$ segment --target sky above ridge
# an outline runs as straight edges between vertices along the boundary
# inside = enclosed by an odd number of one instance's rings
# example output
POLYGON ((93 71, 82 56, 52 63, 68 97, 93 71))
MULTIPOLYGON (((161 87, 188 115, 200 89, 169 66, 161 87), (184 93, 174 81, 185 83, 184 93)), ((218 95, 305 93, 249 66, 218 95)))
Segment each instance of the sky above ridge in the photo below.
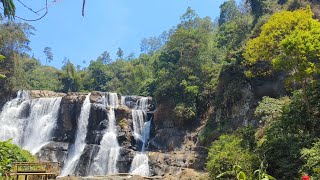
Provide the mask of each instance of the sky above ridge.
MULTIPOLYGON (((159 35, 164 31, 169 29, 179 23, 179 19, 189 6, 196 11, 200 17, 210 16, 213 20, 218 17, 220 4, 225 0, 102 0, 86 1, 85 12, 85 17, 81 16, 82 4, 82 0, 57 0, 57 2, 50 7, 47 15, 42 19, 38 21, 28 23, 36 28, 35 35, 30 37, 32 51, 29 53, 45 64, 45 56, 43 52, 44 47, 48 46, 52 48, 54 59, 49 65, 60 68, 65 57, 69 59, 76 65, 87 66, 91 60, 95 59, 105 50, 109 51, 112 57, 115 58, 118 47, 122 48, 126 56, 133 52, 137 58, 140 53, 140 43, 142 39, 159 35), (82 61, 86 61, 85 65, 82 61)), ((19 2, 15 1, 17 8, 16 14, 21 17, 28 19, 34 19, 39 17, 46 11, 41 11, 38 15, 23 7, 19 2)), ((20 0, 26 5, 36 11, 45 6, 45 0, 20 0)), ((48 4, 52 1, 48 0, 48 4)))

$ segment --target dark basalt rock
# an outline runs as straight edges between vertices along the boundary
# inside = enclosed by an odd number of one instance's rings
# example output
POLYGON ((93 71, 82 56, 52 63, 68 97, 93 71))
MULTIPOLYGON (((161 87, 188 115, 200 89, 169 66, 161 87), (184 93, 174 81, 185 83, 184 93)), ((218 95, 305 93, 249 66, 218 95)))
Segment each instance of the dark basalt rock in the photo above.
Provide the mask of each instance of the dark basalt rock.
POLYGON ((51 162, 58 162, 62 168, 63 163, 66 158, 69 145, 68 143, 60 142, 56 142, 52 141, 43 147, 42 148, 36 155, 39 159, 40 161, 51 162))
POLYGON ((83 102, 85 98, 85 94, 75 93, 68 93, 67 95, 63 97, 61 103, 59 113, 60 111, 59 115, 56 128, 55 128, 52 139, 55 141, 62 142, 74 142, 74 138, 77 125, 77 120, 80 114, 81 109, 83 102))
POLYGON ((131 164, 135 154, 134 151, 134 150, 126 148, 121 148, 120 150, 119 157, 117 163, 117 167, 119 171, 119 173, 126 173, 130 171, 131 164))
POLYGON ((94 158, 99 151, 100 147, 97 145, 86 145, 86 146, 79 159, 79 163, 77 165, 75 169, 75 175, 80 176, 85 176, 89 175, 90 171, 91 164, 93 163, 94 158))

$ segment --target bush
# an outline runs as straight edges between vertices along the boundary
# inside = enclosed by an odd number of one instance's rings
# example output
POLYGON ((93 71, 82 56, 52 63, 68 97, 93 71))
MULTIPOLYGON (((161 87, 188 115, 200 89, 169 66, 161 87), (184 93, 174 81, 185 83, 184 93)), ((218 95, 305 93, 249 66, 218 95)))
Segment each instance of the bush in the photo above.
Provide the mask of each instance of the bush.
POLYGON ((302 157, 306 162, 307 163, 302 166, 301 171, 304 175, 305 173, 310 175, 315 179, 320 179, 320 140, 319 140, 315 143, 314 143, 313 147, 309 149, 305 148, 301 151, 302 157))
POLYGON ((249 179, 252 177, 252 174, 256 166, 257 158, 252 152, 250 152, 248 148, 243 148, 243 140, 239 136, 232 134, 234 135, 224 135, 220 136, 219 140, 215 141, 209 150, 207 166, 211 179, 218 179, 218 176, 224 173, 225 175, 222 177, 232 179, 236 178, 236 175, 232 173, 226 175, 225 172, 233 172, 235 168, 233 167, 241 167, 241 171, 245 173, 249 179))
POLYGON ((27 151, 22 149, 16 145, 11 143, 11 140, 6 141, 0 142, 0 177, 4 175, 10 171, 12 167, 12 163, 15 162, 25 162, 36 161, 36 159, 31 153, 27 151))
MULTIPOLYGON (((301 157, 301 150, 305 148, 310 149, 319 136, 320 128, 320 121, 319 117, 320 103, 319 83, 315 83, 314 85, 310 86, 307 92, 308 94, 311 111, 308 113, 303 97, 303 93, 300 91, 294 91, 290 104, 284 106, 282 116, 268 127, 266 131, 266 137, 259 150, 261 156, 265 158, 269 166, 267 172, 279 179, 292 179, 300 177, 299 171, 302 167, 306 168, 310 162, 307 161, 307 165, 303 166, 305 162, 301 157)), ((306 171, 310 173, 310 169, 306 171)))

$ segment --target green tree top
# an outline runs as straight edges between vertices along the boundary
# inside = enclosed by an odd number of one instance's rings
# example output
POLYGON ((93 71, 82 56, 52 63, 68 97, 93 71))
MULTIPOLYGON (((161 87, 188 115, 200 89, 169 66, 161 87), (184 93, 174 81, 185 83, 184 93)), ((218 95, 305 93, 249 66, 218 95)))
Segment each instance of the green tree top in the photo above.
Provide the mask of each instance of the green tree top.
MULTIPOLYGON (((290 80, 294 80, 300 82, 304 81, 310 75, 316 72, 318 68, 320 55, 320 44, 319 40, 320 34, 320 23, 316 20, 312 18, 313 14, 309 6, 307 9, 296 10, 292 12, 284 11, 272 15, 265 25, 264 24, 261 30, 261 34, 256 38, 250 40, 245 48, 244 58, 246 59, 244 64, 250 66, 257 64, 262 61, 265 61, 271 63, 273 68, 275 69, 288 71, 291 75, 290 80)), ((251 69, 247 73, 248 76, 263 75, 269 73, 260 71, 255 72, 251 69)))
MULTIPOLYGON (((306 92, 306 87, 320 71, 320 22, 312 18, 313 14, 309 6, 305 9, 302 9, 291 12, 287 11, 282 11, 271 16, 267 23, 262 26, 261 33, 257 38, 250 40, 245 48, 245 53, 243 54, 245 58, 244 64, 253 67, 259 67, 257 64, 264 62, 271 64, 273 69, 285 71, 289 75, 286 82, 289 88, 292 83, 297 83, 302 86, 304 94, 304 100, 309 110, 310 109, 306 92)), ((272 71, 265 71, 258 68, 253 68, 246 72, 247 76, 266 75, 272 71)))

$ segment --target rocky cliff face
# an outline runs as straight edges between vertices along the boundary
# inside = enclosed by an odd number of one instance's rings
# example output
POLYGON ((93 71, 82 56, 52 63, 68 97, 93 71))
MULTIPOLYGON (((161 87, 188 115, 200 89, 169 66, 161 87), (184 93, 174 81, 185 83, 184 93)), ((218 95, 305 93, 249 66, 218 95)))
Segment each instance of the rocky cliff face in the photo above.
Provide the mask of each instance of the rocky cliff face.
POLYGON ((204 145, 208 144, 218 138, 220 134, 235 131, 236 129, 250 125, 257 127, 259 124, 254 115, 255 110, 263 96, 267 96, 277 98, 287 94, 284 84, 285 75, 283 74, 275 73, 267 77, 247 78, 244 74, 244 69, 238 65, 231 65, 225 67, 221 73, 219 78, 219 82, 215 94, 215 98, 211 100, 214 105, 214 109, 208 120, 206 127, 202 133, 205 139, 202 143, 204 145))
POLYGON ((151 160, 157 175, 164 172, 177 173, 180 169, 190 167, 199 170, 204 170, 208 149, 212 142, 216 139, 223 133, 232 132, 241 127, 245 127, 249 125, 259 126, 254 116, 255 109, 263 96, 268 96, 276 98, 284 95, 287 93, 284 86, 285 75, 281 74, 273 74, 268 77, 253 78, 249 79, 244 74, 244 69, 238 65, 225 66, 219 77, 219 82, 211 102, 211 107, 209 107, 194 125, 193 127, 182 127, 177 125, 178 121, 174 116, 171 100, 162 100, 158 102, 158 106, 154 116, 155 128, 155 133, 153 138, 150 142, 150 146, 155 152, 150 153, 151 160), (157 165, 164 164, 161 166, 157 165))

